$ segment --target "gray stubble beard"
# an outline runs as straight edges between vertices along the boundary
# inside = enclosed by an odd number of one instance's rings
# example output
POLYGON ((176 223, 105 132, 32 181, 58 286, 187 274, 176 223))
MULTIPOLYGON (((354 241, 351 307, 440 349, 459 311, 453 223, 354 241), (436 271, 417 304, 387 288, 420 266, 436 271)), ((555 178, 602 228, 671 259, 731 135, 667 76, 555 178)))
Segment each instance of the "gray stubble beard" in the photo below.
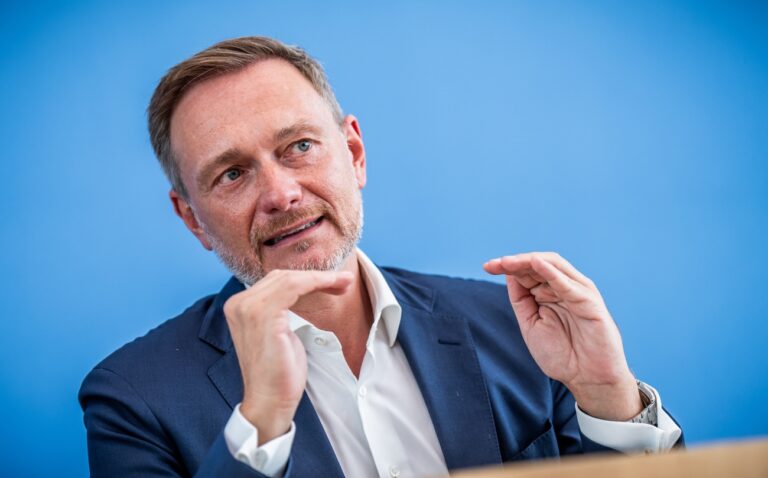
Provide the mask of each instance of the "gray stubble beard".
MULTIPOLYGON (((348 236, 343 238, 343 243, 327 257, 323 258, 318 261, 305 261, 288 265, 285 269, 298 270, 315 270, 326 271, 339 270, 353 252, 362 237, 364 219, 362 199, 360 199, 360 204, 357 224, 354 232, 348 236)), ((208 233, 208 229, 204 224, 200 223, 207 235, 212 248, 219 259, 232 274, 243 284, 250 286, 262 279, 267 274, 261 263, 252 263, 245 257, 237 256, 229 251, 217 237, 208 233)), ((295 251, 300 253, 305 252, 311 247, 311 240, 302 240, 293 246, 295 251)))

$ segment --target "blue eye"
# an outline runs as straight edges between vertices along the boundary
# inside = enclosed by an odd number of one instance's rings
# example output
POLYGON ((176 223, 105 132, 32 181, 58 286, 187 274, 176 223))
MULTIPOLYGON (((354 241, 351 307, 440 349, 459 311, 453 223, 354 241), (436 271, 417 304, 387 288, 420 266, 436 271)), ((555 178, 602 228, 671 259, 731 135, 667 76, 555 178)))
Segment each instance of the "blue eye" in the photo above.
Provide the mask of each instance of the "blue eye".
POLYGON ((227 179, 226 180, 231 182, 236 180, 240 177, 242 173, 239 169, 234 169, 234 168, 225 172, 223 179, 227 179))
POLYGON ((295 147, 301 152, 306 152, 310 149, 312 145, 310 141, 306 140, 303 140, 296 143, 295 142, 295 147))

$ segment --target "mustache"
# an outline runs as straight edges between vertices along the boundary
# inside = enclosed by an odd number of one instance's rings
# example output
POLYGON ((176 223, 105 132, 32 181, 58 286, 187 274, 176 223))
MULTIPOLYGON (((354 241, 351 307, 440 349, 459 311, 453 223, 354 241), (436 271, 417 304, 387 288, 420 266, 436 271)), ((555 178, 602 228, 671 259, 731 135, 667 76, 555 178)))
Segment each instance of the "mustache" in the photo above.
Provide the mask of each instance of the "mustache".
POLYGON ((282 230, 299 223, 312 220, 322 215, 327 219, 334 220, 332 209, 328 203, 322 202, 317 204, 300 209, 295 209, 282 213, 278 216, 271 218, 264 224, 256 225, 252 228, 250 240, 252 245, 256 248, 260 248, 265 241, 275 236, 282 230))

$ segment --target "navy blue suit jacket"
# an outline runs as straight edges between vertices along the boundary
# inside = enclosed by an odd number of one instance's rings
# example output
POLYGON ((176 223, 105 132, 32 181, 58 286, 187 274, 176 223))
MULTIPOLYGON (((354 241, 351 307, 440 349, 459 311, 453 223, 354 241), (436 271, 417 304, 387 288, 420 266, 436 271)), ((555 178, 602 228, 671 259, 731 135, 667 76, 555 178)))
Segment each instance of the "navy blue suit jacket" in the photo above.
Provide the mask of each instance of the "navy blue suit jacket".
MULTIPOLYGON (((579 432, 572 395, 563 385, 544 376, 524 344, 504 286, 478 281, 455 279, 384 268, 383 274, 403 310, 398 337, 428 407, 448 468, 452 469, 602 450, 608 450, 588 440, 579 432)), ((263 476, 231 457, 223 437, 223 428, 243 394, 241 372, 223 312, 224 301, 244 288, 240 282, 232 278, 218 294, 204 298, 178 316, 118 350, 94 368, 84 380, 79 396, 87 431, 90 468, 93 477, 263 476)), ((342 471, 310 400, 305 394, 295 415, 296 433, 285 477, 342 477, 342 471)))

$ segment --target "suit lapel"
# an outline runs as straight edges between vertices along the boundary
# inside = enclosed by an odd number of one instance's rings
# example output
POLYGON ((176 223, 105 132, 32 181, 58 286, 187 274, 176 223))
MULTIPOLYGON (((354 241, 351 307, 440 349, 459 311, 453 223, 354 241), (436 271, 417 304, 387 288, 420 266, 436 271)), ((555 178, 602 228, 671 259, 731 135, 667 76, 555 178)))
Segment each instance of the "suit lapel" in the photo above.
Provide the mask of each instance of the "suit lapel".
MULTIPOLYGON (((243 398, 243 388, 241 371, 223 311, 223 305, 230 296, 243 290, 243 285, 233 277, 216 297, 204 317, 199 338, 221 351, 223 355, 208 369, 208 375, 212 383, 232 410, 243 398)), ((291 453, 289 467, 295 476, 315 476, 321 473, 326 476, 343 478, 343 474, 332 448, 314 408, 306 393, 304 392, 295 416, 296 432, 293 447, 298 453, 291 453)))
POLYGON ((302 477, 307 476, 323 476, 345 478, 342 470, 316 412, 308 396, 305 392, 300 403, 295 417, 296 433, 293 446, 295 450, 302 451, 291 455, 292 462, 290 466, 292 471, 292 476, 302 477))
POLYGON ((448 468, 452 469, 502 463, 493 415, 483 376, 466 318, 434 312, 434 291, 415 284, 410 283, 384 270, 386 279, 401 306, 403 311, 398 333, 398 341, 403 349, 420 388, 434 425, 448 468))

